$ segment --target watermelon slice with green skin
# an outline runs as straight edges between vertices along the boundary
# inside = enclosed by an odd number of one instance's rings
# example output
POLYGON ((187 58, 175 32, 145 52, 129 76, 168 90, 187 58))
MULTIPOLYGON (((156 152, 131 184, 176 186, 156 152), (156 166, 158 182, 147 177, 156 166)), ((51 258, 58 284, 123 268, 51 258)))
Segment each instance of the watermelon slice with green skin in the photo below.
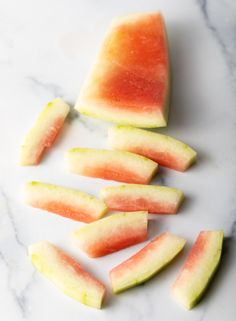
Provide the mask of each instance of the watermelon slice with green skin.
POLYGON ((88 148, 75 148, 68 151, 66 156, 69 165, 69 169, 74 173, 87 176, 130 183, 143 184, 148 184, 157 171, 158 167, 157 163, 142 156, 123 151, 100 150, 88 148))
POLYGON ((185 240, 183 238, 179 237, 167 232, 160 235, 153 240, 142 249, 134 255, 119 265, 112 269, 110 273, 110 277, 112 288, 114 293, 118 293, 142 283, 153 277, 157 273, 161 270, 174 259, 177 255, 183 248, 185 244, 185 240))
POLYGON ((40 272, 47 278, 54 283, 55 286, 60 289, 63 293, 76 300, 86 305, 96 308, 101 308, 102 303, 105 293, 105 286, 82 268, 79 263, 65 253, 54 245, 46 241, 42 241, 29 246, 28 253, 33 265, 40 272))
POLYGON ((214 274, 219 264, 221 256, 224 234, 221 230, 219 231, 202 231, 199 235, 191 250, 189 255, 176 281, 173 286, 173 294, 177 301, 187 309, 191 309, 195 306, 202 296, 214 274))
POLYGON ((116 126, 109 129, 108 134, 109 143, 113 149, 118 150, 122 150, 131 152, 139 154, 149 158, 156 162, 160 165, 176 170, 181 171, 185 171, 191 164, 195 162, 197 153, 190 147, 184 143, 172 137, 165 135, 141 129, 134 128, 129 126, 116 126))
POLYGON ((76 189, 67 188, 60 186, 46 183, 38 182, 28 182, 25 189, 26 203, 34 207, 43 209, 77 221, 87 222, 86 223, 94 221, 100 218, 106 214, 107 208, 103 201, 100 200, 95 197, 80 191, 76 189))
POLYGON ((169 98, 169 64, 167 40, 164 22, 162 15, 157 12, 152 13, 135 14, 115 19, 112 23, 96 61, 81 91, 75 107, 78 111, 86 115, 99 118, 121 124, 131 125, 138 127, 162 127, 167 125, 169 98))
POLYGON ((180 205, 182 202, 184 197, 183 192, 178 189, 168 187, 160 186, 143 185, 129 184, 130 185, 111 186, 103 188, 100 193, 101 197, 104 201, 110 210, 125 211, 139 211, 143 210, 155 214, 176 214, 180 205))
POLYGON ((39 115, 34 124, 27 134, 23 143, 21 147, 20 156, 20 165, 24 166, 31 165, 36 165, 41 161, 42 156, 46 149, 51 147, 60 131, 63 126, 65 119, 68 114, 70 109, 69 105, 65 103, 62 99, 56 98, 47 104, 39 115))
POLYGON ((89 224, 73 231, 71 235, 71 238, 74 244, 86 253, 89 257, 98 257, 106 255, 143 241, 147 238, 147 227, 148 221, 147 216, 147 212, 133 212, 131 213, 118 213, 89 224))

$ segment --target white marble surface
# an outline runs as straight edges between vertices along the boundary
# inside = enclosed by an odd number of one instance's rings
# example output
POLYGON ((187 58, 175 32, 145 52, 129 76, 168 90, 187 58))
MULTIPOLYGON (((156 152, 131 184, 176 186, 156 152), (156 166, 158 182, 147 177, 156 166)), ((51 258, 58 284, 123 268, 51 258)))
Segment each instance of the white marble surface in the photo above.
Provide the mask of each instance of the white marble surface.
POLYGON ((0 321, 52 321, 78 320, 93 321, 157 321, 218 321, 222 320, 233 321, 236 317, 235 293, 236 255, 235 251, 236 225, 236 139, 236 114, 235 105, 236 71, 235 48, 236 2, 232 0, 213 1, 175 0, 158 1, 154 0, 84 0, 20 0, 0 0, 0 101, 1 119, 0 134, 0 299, 0 321), (79 188, 97 195, 101 187, 110 184, 105 181, 76 176, 66 172, 63 155, 68 148, 77 146, 106 147, 106 132, 108 124, 72 114, 61 136, 40 166, 33 168, 20 168, 17 164, 19 146, 25 133, 43 104, 58 95, 73 105, 87 71, 110 20, 115 16, 132 12, 147 11, 161 9, 166 19, 169 38, 173 73, 173 89, 171 115, 168 129, 162 130, 187 142, 199 152, 199 162, 190 170, 183 174, 168 170, 161 171, 154 182, 181 188, 187 195, 186 201, 178 216, 156 217, 150 228, 150 237, 164 230, 169 230, 187 238, 188 244, 186 251, 177 261, 150 282, 115 297, 108 291, 104 309, 98 311, 82 305, 63 295, 33 269, 27 257, 26 249, 29 244, 44 239, 54 242, 75 256, 86 267, 109 286, 107 274, 112 267, 142 246, 136 246, 97 260, 88 259, 69 244, 68 233, 79 224, 42 211, 30 208, 22 203, 21 188, 27 180, 41 180, 79 188), (182 264, 190 246, 200 230, 223 228, 226 234, 225 249, 221 267, 205 298, 194 310, 187 312, 177 305, 171 296, 170 289, 182 264))

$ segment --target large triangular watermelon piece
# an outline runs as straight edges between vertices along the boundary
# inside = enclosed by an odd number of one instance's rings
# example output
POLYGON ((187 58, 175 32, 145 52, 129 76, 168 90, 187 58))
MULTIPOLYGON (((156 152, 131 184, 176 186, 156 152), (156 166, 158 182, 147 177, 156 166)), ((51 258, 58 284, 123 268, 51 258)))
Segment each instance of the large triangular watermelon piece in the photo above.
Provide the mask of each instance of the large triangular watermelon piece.
POLYGON ((96 62, 82 89, 75 108, 82 113, 87 115, 122 124, 127 124, 139 127, 161 127, 166 126, 168 113, 169 79, 169 66, 167 42, 163 18, 160 13, 148 13, 144 14, 135 14, 115 19, 112 24, 109 30, 99 54, 96 62))

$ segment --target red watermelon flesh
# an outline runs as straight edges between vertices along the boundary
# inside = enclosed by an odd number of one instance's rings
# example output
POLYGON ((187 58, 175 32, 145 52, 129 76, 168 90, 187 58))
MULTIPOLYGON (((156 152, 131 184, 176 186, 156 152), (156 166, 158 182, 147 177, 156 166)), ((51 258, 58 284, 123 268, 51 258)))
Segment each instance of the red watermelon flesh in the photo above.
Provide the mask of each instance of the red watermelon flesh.
POLYGON ((110 279, 112 284, 112 288, 114 293, 118 293, 132 287, 142 283, 154 276, 158 272, 175 258, 175 257, 183 248, 185 244, 185 240, 184 239, 167 232, 160 235, 153 240, 142 249, 134 255, 111 270, 110 275, 110 279))
POLYGON ((155 214, 174 214, 178 212, 179 207, 183 200, 184 196, 181 190, 173 188, 161 186, 144 185, 128 184, 130 185, 110 186, 106 187, 102 189, 100 194, 102 198, 110 210, 127 211, 139 211, 143 210, 155 214))
POLYGON ((78 111, 87 115, 104 119, 122 124, 127 124, 140 127, 157 127, 166 126, 167 122, 168 108, 169 82, 169 66, 167 42, 163 18, 160 13, 150 13, 131 15, 115 19, 108 33, 96 62, 81 92, 77 103, 75 107, 78 111))
POLYGON ((89 224, 81 228, 75 230, 72 234, 72 239, 73 243, 86 253, 89 257, 99 257, 117 251, 145 240, 147 236, 147 212, 134 212, 132 213, 122 213, 114 214, 110 216, 89 224))

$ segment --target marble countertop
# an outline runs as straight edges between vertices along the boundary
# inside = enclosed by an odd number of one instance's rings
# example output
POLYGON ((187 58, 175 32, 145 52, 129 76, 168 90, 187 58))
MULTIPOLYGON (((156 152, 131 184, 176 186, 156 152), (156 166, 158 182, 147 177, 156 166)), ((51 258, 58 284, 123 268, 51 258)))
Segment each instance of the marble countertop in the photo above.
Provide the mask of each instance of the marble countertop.
POLYGON ((236 232, 236 112, 235 105, 236 71, 235 48, 236 1, 230 0, 219 1, 209 0, 168 0, 164 1, 128 0, 43 0, 39 1, 25 0, 0 0, 0 80, 1 88, 0 99, 1 119, 0 134, 0 282, 0 321, 47 321, 51 320, 62 321, 68 320, 99 321, 208 321, 235 320, 236 314, 235 294, 236 288, 236 248, 235 244, 236 232), (101 311, 89 308, 61 294, 54 286, 35 271, 27 257, 27 246, 44 238, 60 246, 76 257, 86 267, 109 286, 107 274, 112 267, 142 246, 142 244, 96 260, 86 258, 69 244, 68 234, 78 223, 24 205, 21 194, 24 183, 28 180, 39 180, 74 187, 98 195, 99 189, 109 183, 102 180, 96 180, 71 174, 65 169, 64 152, 71 147, 106 147, 106 132, 109 124, 71 113, 61 136, 39 166, 22 168, 17 165, 20 144, 26 131, 45 102, 59 95, 73 106, 83 81, 106 29, 113 17, 132 12, 162 10, 166 20, 169 39, 173 76, 172 103, 168 129, 159 130, 174 136, 188 143, 198 151, 199 156, 197 164, 184 174, 168 170, 161 170, 154 182, 180 188, 186 193, 186 200, 178 216, 155 216, 156 224, 151 224, 150 238, 162 231, 169 230, 188 239, 188 246, 183 255, 152 281, 117 296, 112 296, 109 290, 104 307, 101 311), (224 229, 226 236, 222 264, 204 300, 190 312, 183 310, 172 298, 170 289, 193 241, 201 229, 224 229))

